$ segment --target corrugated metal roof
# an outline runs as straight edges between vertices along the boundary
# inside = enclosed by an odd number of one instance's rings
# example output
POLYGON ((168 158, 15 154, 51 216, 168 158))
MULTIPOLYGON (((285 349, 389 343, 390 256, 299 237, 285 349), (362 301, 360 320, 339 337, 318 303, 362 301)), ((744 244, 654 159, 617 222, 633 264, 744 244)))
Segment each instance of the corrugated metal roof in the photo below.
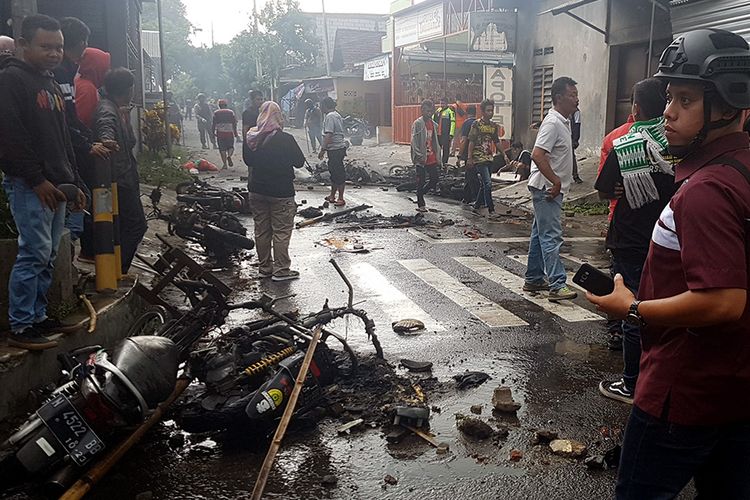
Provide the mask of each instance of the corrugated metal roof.
POLYGON ((159 40, 159 32, 155 31, 143 30, 141 35, 141 39, 142 47, 150 57, 155 58, 161 58, 159 40))
POLYGON ((717 28, 735 32, 750 41, 750 0, 716 0, 712 1, 704 1, 690 2, 671 8, 671 19, 674 33, 678 34, 700 28, 717 28))

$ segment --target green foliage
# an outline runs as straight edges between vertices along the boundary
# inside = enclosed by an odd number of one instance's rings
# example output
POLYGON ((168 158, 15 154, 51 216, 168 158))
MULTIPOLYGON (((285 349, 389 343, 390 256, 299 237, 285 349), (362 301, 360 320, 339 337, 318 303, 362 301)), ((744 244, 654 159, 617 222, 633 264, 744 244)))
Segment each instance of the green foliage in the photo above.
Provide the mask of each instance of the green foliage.
MULTIPOLYGON (((0 189, 0 239, 12 239, 16 238, 18 234, 14 220, 9 206, 9 202, 6 193, 4 189, 0 189)), ((0 174, 0 180, 2 180, 2 176, 0 174)))
POLYGON ((176 146, 173 150, 174 158, 166 159, 160 152, 145 151, 138 155, 138 160, 139 174, 142 183, 153 185, 160 185, 172 188, 181 182, 191 179, 191 175, 180 166, 187 161, 188 156, 185 150, 176 146))
POLYGON ((604 201, 600 202, 570 203, 563 203, 563 211, 568 212, 572 212, 576 214, 597 216, 602 215, 607 215, 609 212, 609 203, 604 201))

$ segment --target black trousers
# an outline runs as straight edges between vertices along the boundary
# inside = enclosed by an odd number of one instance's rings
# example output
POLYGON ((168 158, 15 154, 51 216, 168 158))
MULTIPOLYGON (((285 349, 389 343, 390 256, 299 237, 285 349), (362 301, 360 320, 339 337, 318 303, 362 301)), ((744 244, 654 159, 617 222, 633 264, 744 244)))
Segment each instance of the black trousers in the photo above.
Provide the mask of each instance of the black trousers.
POLYGON ((480 182, 477 170, 475 167, 465 167, 465 181, 463 199, 463 203, 473 203, 476 201, 480 188, 480 182))
POLYGON ((452 146, 452 137, 448 135, 438 135, 438 141, 442 151, 442 164, 447 166, 452 146))
POLYGON ((432 165, 430 166, 416 166, 417 182, 417 195, 418 207, 424 207, 425 205, 424 194, 436 188, 439 174, 437 165, 432 165), (426 182, 427 176, 430 179, 426 182))
POLYGON ((140 196, 140 191, 137 187, 118 186, 119 215, 120 225, 121 256, 122 262, 122 272, 127 273, 139 246, 147 229, 147 224, 140 196))

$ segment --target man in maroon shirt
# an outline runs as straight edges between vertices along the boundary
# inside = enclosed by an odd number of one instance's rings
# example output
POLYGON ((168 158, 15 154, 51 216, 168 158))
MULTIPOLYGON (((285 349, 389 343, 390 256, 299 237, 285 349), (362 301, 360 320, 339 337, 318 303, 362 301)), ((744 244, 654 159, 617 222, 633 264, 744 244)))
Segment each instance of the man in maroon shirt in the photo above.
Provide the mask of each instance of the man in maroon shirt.
POLYGON ((722 30, 697 30, 678 37, 663 54, 656 77, 667 80, 666 132, 671 154, 682 159, 675 169, 676 182, 683 182, 655 227, 638 294, 639 302, 624 285, 621 275, 615 278, 615 293, 605 297, 587 296, 604 311, 642 326, 642 357, 633 410, 625 435, 616 492, 618 499, 675 498, 692 478, 700 498, 750 499, 750 308, 748 304, 748 238, 750 214, 750 138, 741 130, 750 109, 750 47, 742 37, 722 30))

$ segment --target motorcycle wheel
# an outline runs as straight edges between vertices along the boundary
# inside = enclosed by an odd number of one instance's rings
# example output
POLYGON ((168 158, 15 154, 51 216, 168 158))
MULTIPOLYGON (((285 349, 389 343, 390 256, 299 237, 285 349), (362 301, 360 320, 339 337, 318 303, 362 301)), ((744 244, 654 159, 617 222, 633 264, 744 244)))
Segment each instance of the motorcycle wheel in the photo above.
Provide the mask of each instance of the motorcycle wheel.
POLYGON ((150 335, 158 335, 165 325, 170 321, 171 317, 167 310, 161 306, 154 306, 142 314, 133 324, 127 334, 128 337, 150 335))
POLYGON ((368 127, 364 127, 364 137, 367 139, 369 139, 373 137, 374 135, 374 131, 372 127, 366 126, 368 127))

